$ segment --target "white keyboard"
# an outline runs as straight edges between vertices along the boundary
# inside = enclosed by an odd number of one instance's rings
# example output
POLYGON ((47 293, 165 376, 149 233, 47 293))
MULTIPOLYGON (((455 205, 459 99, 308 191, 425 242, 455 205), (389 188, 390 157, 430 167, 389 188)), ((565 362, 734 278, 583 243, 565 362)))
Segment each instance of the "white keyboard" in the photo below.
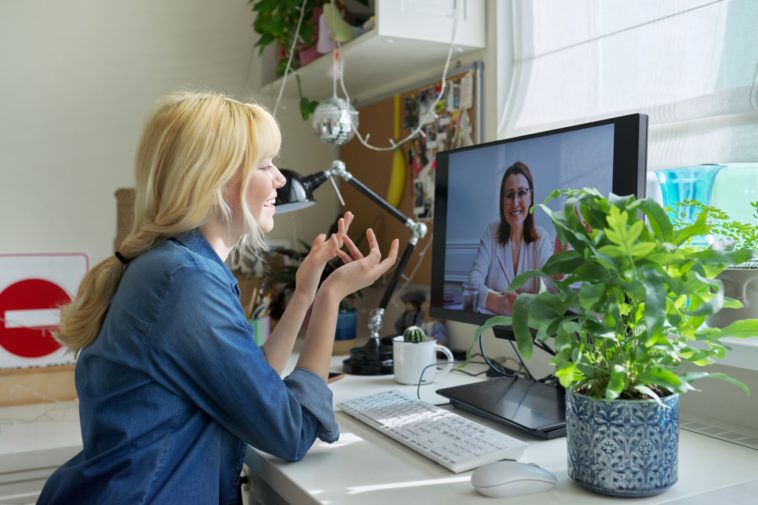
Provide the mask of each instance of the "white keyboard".
POLYGON ((466 471, 488 463, 504 459, 519 459, 527 447, 526 443, 434 405, 414 398, 397 390, 392 390, 340 403, 338 407, 350 415, 456 473, 466 471))

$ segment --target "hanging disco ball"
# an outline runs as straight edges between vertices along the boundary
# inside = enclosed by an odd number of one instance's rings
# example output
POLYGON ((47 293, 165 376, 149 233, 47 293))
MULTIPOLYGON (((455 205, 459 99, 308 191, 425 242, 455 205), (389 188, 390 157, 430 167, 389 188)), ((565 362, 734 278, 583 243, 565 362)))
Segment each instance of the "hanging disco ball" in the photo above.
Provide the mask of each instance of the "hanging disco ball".
POLYGON ((352 139, 355 134, 359 124, 358 117, 358 113, 349 102, 341 98, 333 97, 323 101, 318 105, 313 114, 312 125, 315 132, 319 137, 322 142, 341 145, 352 139))

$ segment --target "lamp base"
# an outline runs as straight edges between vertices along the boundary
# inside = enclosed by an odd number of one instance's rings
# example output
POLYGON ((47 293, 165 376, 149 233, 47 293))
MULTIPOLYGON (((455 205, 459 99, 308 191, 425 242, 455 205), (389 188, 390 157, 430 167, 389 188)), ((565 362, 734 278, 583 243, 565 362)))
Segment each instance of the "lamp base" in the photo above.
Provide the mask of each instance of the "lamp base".
POLYGON ((355 347, 350 350, 350 357, 343 361, 343 370, 345 373, 358 375, 387 375, 393 373, 393 355, 391 346, 381 345, 378 339, 370 339, 363 347, 355 347))

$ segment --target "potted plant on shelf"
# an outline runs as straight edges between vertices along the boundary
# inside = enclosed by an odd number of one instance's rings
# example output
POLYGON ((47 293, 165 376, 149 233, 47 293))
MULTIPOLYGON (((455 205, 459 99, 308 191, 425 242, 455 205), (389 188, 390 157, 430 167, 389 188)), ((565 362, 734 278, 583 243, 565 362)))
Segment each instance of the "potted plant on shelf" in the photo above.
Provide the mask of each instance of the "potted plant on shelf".
MULTIPOLYGON (((255 15, 253 26, 255 32, 260 35, 255 45, 261 55, 265 48, 272 44, 277 44, 276 76, 282 77, 285 73, 291 50, 293 38, 297 37, 298 41, 295 48, 298 53, 309 50, 316 45, 318 20, 321 13, 321 2, 302 0, 248 0, 255 15), (301 14, 301 8, 306 10, 303 14, 303 22, 298 25, 301 14), (295 33, 298 26, 300 26, 299 32, 295 33)), ((318 103, 303 96, 299 76, 296 76, 302 117, 307 120, 313 112, 318 103)), ((300 58, 292 57, 291 61, 292 71, 300 66, 300 58)))
MULTIPOLYGON (((716 207, 707 205, 695 200, 685 200, 677 204, 674 222, 675 228, 683 228, 687 223, 685 216, 707 211, 706 221, 710 228, 710 237, 714 247, 719 249, 755 251, 758 247, 758 201, 751 202, 753 223, 743 222, 732 218, 724 211, 716 207)), ((736 320, 748 318, 758 318, 758 256, 754 256, 743 263, 731 265, 720 273, 717 277, 724 285, 726 295, 737 300, 725 304, 722 310, 710 316, 707 321, 710 326, 723 327, 736 320)))
MULTIPOLYGON (((314 1, 292 0, 248 0, 255 15, 253 28, 260 36, 255 45, 261 53, 268 46, 275 42, 278 46, 278 55, 276 71, 276 76, 282 76, 285 71, 291 45, 294 37, 298 38, 296 51, 307 49, 316 44, 316 28, 321 9, 320 4, 314 1), (299 31, 295 34, 301 14, 301 8, 305 9, 299 31)), ((293 70, 299 65, 299 59, 293 59, 293 70)))
MULTIPOLYGON (((321 55, 316 50, 318 36, 319 18, 322 13, 322 7, 329 0, 247 0, 256 16, 253 25, 254 31, 260 36, 255 45, 259 50, 259 55, 271 44, 277 44, 276 76, 283 77, 286 71, 294 38, 298 38, 295 44, 296 57, 291 58, 291 70, 295 70, 311 62, 321 55), (306 10, 302 15, 302 23, 298 23, 301 18, 301 9, 306 10)), ((299 74, 295 74, 300 101, 300 110, 302 118, 306 121, 312 115, 319 102, 311 100, 303 95, 299 74)), ((368 6, 368 0, 357 0, 361 5, 368 6)), ((346 11, 343 5, 340 11, 334 10, 341 15, 346 11)))
POLYGON ((485 329, 498 325, 512 325, 520 354, 529 359, 536 341, 543 343, 553 335, 555 375, 566 390, 566 415, 569 476, 588 490, 616 496, 648 496, 662 492, 677 481, 679 394, 692 390, 693 380, 709 377, 730 381, 748 393, 744 384, 723 374, 694 370, 686 364, 705 366, 724 356, 728 347, 719 341, 723 336, 742 337, 758 335, 758 319, 738 321, 722 329, 705 327, 706 318, 724 306, 723 285, 713 278, 727 266, 741 263, 751 256, 750 251, 721 251, 710 248, 697 250, 687 246, 688 238, 708 234, 707 212, 701 213, 696 222, 676 231, 666 211, 655 200, 611 195, 608 200, 594 189, 554 191, 545 201, 565 197, 562 210, 554 212, 543 204, 539 206, 549 215, 560 241, 572 247, 556 254, 540 269, 519 274, 509 288, 513 290, 531 278, 538 277, 551 287, 536 294, 522 294, 516 299, 512 317, 495 316, 475 331, 477 340, 485 329))

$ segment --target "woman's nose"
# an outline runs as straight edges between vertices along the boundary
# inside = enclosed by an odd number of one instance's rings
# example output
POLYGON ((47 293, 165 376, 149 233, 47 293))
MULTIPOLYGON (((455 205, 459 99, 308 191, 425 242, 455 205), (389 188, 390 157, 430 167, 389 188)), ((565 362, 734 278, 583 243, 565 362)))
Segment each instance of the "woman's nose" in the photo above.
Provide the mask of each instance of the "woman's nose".
POLYGON ((274 166, 274 177, 273 179, 275 188, 279 188, 285 185, 286 183, 286 178, 281 172, 278 167, 274 166))

